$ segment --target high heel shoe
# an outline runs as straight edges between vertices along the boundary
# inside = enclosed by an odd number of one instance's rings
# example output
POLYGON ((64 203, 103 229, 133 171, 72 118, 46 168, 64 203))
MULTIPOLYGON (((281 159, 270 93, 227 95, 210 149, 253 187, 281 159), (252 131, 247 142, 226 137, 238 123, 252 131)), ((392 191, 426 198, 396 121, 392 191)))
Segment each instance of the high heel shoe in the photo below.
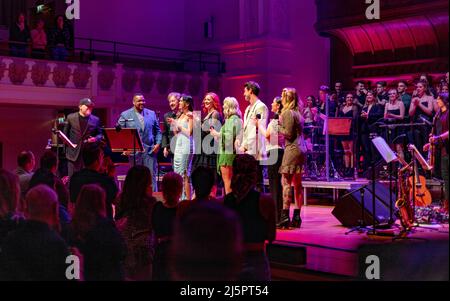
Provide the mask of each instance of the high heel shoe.
POLYGON ((291 226, 293 228, 300 228, 302 223, 302 220, 300 216, 300 209, 294 209, 294 213, 290 227, 291 226))
POLYGON ((289 209, 284 209, 282 212, 281 217, 279 221, 276 226, 279 229, 285 229, 289 228, 291 221, 290 223, 289 213, 289 209))

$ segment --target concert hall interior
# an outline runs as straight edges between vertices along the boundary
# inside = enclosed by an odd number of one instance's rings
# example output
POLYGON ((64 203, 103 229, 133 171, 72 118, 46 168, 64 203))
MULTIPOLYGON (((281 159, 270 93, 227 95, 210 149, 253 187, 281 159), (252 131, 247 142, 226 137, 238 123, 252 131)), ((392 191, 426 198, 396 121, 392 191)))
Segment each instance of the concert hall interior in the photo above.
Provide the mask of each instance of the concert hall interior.
POLYGON ((449 280, 448 226, 449 162, 448 108, 449 68, 449 0, 140 0, 120 1, 98 0, 0 0, 0 280, 123 281, 371 281, 449 280))

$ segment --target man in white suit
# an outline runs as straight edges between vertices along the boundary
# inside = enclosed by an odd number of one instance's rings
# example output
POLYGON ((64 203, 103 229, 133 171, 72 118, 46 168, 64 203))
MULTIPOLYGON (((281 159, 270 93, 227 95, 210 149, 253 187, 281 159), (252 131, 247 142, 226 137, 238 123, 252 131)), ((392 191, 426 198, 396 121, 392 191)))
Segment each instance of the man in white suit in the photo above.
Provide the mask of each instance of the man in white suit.
POLYGON ((244 86, 244 94, 245 100, 249 102, 249 106, 246 108, 244 116, 244 121, 242 137, 242 142, 238 138, 236 141, 236 146, 239 150, 239 152, 249 154, 253 156, 260 162, 259 166, 258 187, 261 191, 263 186, 262 165, 266 157, 265 146, 265 138, 258 129, 260 127, 265 128, 267 127, 268 113, 268 108, 259 98, 260 87, 258 83, 249 80, 244 86))

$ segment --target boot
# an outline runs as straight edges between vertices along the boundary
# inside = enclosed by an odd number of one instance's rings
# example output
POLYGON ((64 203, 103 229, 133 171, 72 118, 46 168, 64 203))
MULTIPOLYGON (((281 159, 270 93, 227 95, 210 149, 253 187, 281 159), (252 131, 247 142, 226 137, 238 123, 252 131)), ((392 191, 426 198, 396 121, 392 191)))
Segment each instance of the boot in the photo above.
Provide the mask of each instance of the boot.
POLYGON ((283 209, 280 220, 279 221, 276 226, 280 229, 285 229, 289 227, 290 223, 289 213, 289 209, 283 209))
POLYGON ((300 228, 302 223, 302 220, 300 216, 300 209, 294 209, 294 212, 291 224, 292 229, 293 228, 300 228))

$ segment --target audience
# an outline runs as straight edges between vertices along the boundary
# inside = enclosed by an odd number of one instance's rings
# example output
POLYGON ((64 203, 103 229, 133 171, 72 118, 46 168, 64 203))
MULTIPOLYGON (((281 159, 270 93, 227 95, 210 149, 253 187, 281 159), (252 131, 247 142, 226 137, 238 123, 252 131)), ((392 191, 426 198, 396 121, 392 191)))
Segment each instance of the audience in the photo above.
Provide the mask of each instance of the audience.
POLYGON ((211 192, 215 184, 215 180, 214 171, 207 167, 199 166, 192 172, 191 177, 193 188, 195 192, 195 199, 188 201, 184 201, 178 204, 178 214, 183 214, 187 207, 191 206, 193 203, 206 201, 215 200, 215 199, 211 197, 211 192))
POLYGON ((78 172, 74 173, 70 180, 69 190, 70 194, 70 200, 73 204, 78 199, 78 195, 82 187, 87 184, 98 184, 106 191, 106 208, 107 216, 112 219, 113 217, 113 204, 118 191, 117 185, 113 179, 104 174, 100 173, 102 165, 104 153, 99 144, 95 143, 84 144, 82 152, 82 157, 85 168, 78 172))
POLYGON ((46 55, 47 40, 47 36, 45 30, 45 23, 43 19, 39 19, 37 22, 36 28, 31 31, 32 49, 32 57, 38 59, 45 59, 46 55))
POLYGON ((5 238, 0 255, 0 279, 11 281, 60 281, 67 280, 65 272, 67 267, 66 262, 66 258, 70 255, 68 247, 65 242, 58 233, 60 228, 59 224, 58 205, 57 196, 55 192, 45 185, 40 185, 31 189, 26 196, 26 211, 25 213, 27 220, 22 227, 12 232, 5 238))
POLYGON ((56 17, 55 27, 50 35, 49 44, 51 46, 52 56, 53 60, 61 61, 65 61, 68 55, 68 51, 70 48, 72 38, 71 33, 69 29, 65 23, 64 16, 60 15, 56 17))
POLYGON ((275 205, 270 196, 261 195, 256 189, 257 162, 251 155, 238 155, 233 164, 232 193, 226 195, 224 202, 225 206, 235 211, 240 217, 242 224, 242 230, 245 250, 244 263, 239 280, 254 281, 269 281, 271 278, 269 262, 265 252, 265 241, 272 242, 275 238, 276 234, 275 211, 275 205))
POLYGON ((29 187, 31 179, 33 175, 33 171, 35 167, 35 159, 34 154, 30 151, 23 151, 18 155, 17 162, 18 167, 15 171, 15 173, 19 178, 20 187, 22 196, 23 199, 29 187))
POLYGON ((170 259, 170 263, 172 278, 177 281, 229 281, 238 280, 240 271, 242 266, 242 256, 243 250, 241 228, 238 218, 234 212, 214 202, 197 202, 191 205, 182 215, 177 216, 174 227, 173 242, 171 246, 170 259))
POLYGON ((46 185, 51 188, 57 193, 59 206, 59 216, 61 227, 61 233, 62 237, 66 238, 68 233, 68 228, 71 221, 71 217, 68 211, 68 207, 69 195, 67 189, 63 183, 61 179, 56 176, 57 166, 57 157, 55 153, 50 150, 45 151, 40 160, 40 167, 33 175, 30 181, 29 189, 42 184, 46 185))
POLYGON ((72 231, 70 239, 71 244, 79 249, 83 255, 84 261, 84 276, 87 281, 119 281, 125 279, 124 275, 123 264, 127 252, 124 240, 111 219, 107 217, 105 205, 106 193, 99 185, 93 184, 82 186, 75 206, 75 210, 72 222, 72 231))
POLYGON ((0 168, 0 250, 1 252, 2 242, 9 232, 15 229, 20 225, 23 218, 20 218, 17 214, 17 208, 19 203, 20 197, 20 189, 18 177, 10 172, 0 168))
POLYGON ((152 264, 154 252, 154 236, 152 226, 152 210, 156 200, 152 195, 152 178, 150 170, 145 166, 138 165, 133 167, 129 170, 124 184, 123 191, 119 199, 117 219, 116 223, 119 230, 126 242, 128 251, 128 255, 125 261, 125 275, 128 280, 152 280, 152 264))
POLYGON ((384 111, 384 108, 389 99, 387 88, 387 82, 385 81, 380 81, 376 83, 376 94, 377 102, 383 109, 384 111))
POLYGON ((25 17, 25 13, 20 13, 16 21, 10 28, 9 36, 10 44, 10 52, 11 56, 20 57, 27 57, 28 44, 30 40, 30 33, 25 17))
POLYGON ((155 204, 151 220, 152 220, 152 225, 156 238, 157 242, 155 251, 155 255, 153 263, 153 280, 162 281, 171 279, 168 267, 168 255, 170 244, 172 240, 173 230, 173 226, 177 213, 177 205, 182 193, 183 185, 183 180, 181 176, 176 173, 171 172, 163 176, 162 185, 163 201, 155 204))

